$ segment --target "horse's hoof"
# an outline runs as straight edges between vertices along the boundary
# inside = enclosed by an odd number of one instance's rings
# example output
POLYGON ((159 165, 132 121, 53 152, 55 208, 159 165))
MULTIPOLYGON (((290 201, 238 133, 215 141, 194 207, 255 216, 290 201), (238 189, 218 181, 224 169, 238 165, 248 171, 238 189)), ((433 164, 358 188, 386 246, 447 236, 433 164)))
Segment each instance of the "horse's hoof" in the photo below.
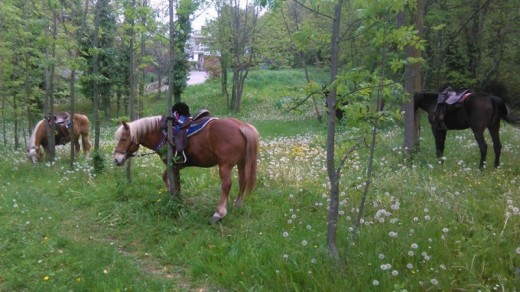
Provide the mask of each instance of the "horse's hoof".
POLYGON ((210 221, 210 223, 213 225, 218 223, 223 219, 219 216, 213 215, 210 221))

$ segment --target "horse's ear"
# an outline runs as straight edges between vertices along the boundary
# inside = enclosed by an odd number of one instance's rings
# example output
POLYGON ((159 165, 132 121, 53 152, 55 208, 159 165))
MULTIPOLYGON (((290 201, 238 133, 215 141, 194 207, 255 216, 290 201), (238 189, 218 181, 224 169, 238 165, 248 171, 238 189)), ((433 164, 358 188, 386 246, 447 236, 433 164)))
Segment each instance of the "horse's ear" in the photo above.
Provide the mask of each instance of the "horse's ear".
POLYGON ((129 130, 129 126, 125 121, 121 121, 121 122, 123 126, 126 130, 129 130))

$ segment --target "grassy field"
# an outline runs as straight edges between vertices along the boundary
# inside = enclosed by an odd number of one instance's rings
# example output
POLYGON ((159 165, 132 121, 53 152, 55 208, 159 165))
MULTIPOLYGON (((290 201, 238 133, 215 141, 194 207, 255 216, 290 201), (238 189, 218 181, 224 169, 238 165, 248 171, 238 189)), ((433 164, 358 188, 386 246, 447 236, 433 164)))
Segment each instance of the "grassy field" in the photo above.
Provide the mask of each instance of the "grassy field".
MULTIPOLYGON (((520 133, 518 129, 505 125, 501 132, 504 146, 501 169, 478 170, 478 148, 470 131, 449 132, 447 140, 445 164, 440 165, 435 161, 432 137, 424 120, 420 152, 410 162, 402 153, 402 125, 386 125, 378 138, 375 162, 375 174, 364 213, 363 224, 355 242, 351 241, 351 232, 359 205, 369 152, 363 149, 350 157, 342 173, 338 233, 338 244, 345 268, 339 271, 328 257, 326 239, 328 196, 328 182, 325 166, 325 145, 326 125, 316 122, 309 107, 298 113, 287 113, 275 106, 282 97, 304 95, 299 89, 304 80, 303 74, 295 71, 263 72, 250 74, 239 118, 254 124, 261 134, 257 186, 240 209, 229 207, 227 216, 220 225, 210 225, 209 220, 219 200, 219 182, 217 169, 190 168, 182 171, 183 194, 180 200, 169 199, 160 177, 164 167, 156 155, 138 157, 132 160, 132 183, 127 182, 125 168, 116 168, 111 162, 116 124, 103 125, 101 151, 106 160, 105 172, 95 175, 90 161, 79 159, 73 170, 69 170, 68 147, 58 148, 56 163, 31 166, 23 152, 0 148, 0 291, 120 291, 342 291, 493 290, 518 291, 520 286, 520 133)), ((216 81, 191 87, 184 96, 194 112, 204 106, 219 116, 228 116, 216 81)), ((150 99, 145 102, 147 115, 164 114, 166 102, 150 99)), ((340 124, 338 131, 339 140, 356 130, 340 124)), ((487 161, 492 165, 491 146, 487 161)), ((236 194, 236 175, 232 190, 236 194)))

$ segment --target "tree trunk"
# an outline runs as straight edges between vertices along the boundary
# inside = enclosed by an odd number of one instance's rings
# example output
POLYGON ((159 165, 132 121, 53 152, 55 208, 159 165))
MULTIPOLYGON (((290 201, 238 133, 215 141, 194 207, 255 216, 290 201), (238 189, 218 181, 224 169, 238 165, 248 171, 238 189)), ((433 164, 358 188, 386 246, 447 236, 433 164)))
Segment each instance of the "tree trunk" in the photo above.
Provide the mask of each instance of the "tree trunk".
MULTIPOLYGON (((44 69, 45 81, 45 90, 44 113, 45 117, 49 119, 52 114, 53 103, 52 92, 52 84, 51 86, 52 81, 51 70, 50 66, 46 65, 44 69)), ((54 136, 52 135, 53 131, 50 127, 48 122, 45 122, 45 126, 47 142, 47 160, 53 163, 55 156, 55 145, 54 136)), ((45 59, 48 65, 50 58, 49 54, 49 49, 47 46, 45 49, 45 59)), ((48 38, 48 32, 46 28, 45 33, 48 38)))
POLYGON ((69 166, 70 170, 73 170, 74 166, 75 156, 75 144, 74 125, 75 103, 75 69, 73 68, 71 69, 70 82, 70 118, 70 126, 69 130, 70 140, 70 162, 69 166))
POLYGON ((19 149, 19 144, 18 125, 18 113, 17 115, 18 108, 16 96, 15 94, 13 97, 13 105, 14 123, 14 140, 15 146, 14 144, 14 149, 17 150, 19 149))
MULTIPOLYGON (((420 63, 415 63, 411 64, 407 64, 405 68, 405 73, 404 88, 410 97, 408 101, 401 106, 405 114, 404 135, 404 145, 405 151, 409 154, 414 151, 418 142, 420 123, 420 116, 417 111, 414 110, 414 93, 421 91, 421 67, 420 63)), ((415 27, 418 31, 418 35, 422 38, 424 15, 424 0, 417 0, 417 7, 413 18, 415 27)), ((406 46, 406 57, 418 58, 421 57, 421 51, 412 46, 406 46)), ((404 12, 400 12, 398 16, 398 26, 404 25, 404 12)))
MULTIPOLYGON (((129 54, 130 64, 129 81, 130 91, 128 107, 130 119, 132 121, 136 120, 135 106, 137 89, 135 67, 136 69, 136 57, 134 52, 135 36, 135 19, 133 15, 129 20, 130 25, 130 29, 129 54)), ((128 183, 132 181, 131 170, 131 166, 132 158, 129 158, 126 165, 127 165, 126 171, 128 183)), ((136 9, 136 0, 131 0, 131 9, 136 9)))
MULTIPOLYGON (((168 80, 168 88, 167 115, 170 116, 171 114, 171 109, 173 105, 173 96, 174 88, 173 84, 174 80, 175 52, 175 37, 174 14, 174 0, 169 0, 169 54, 170 58, 168 80)), ((167 176, 169 183, 170 181, 168 191, 170 196, 174 197, 178 196, 176 189, 174 185, 175 180, 175 176, 173 168, 173 149, 171 143, 167 143, 168 147, 167 156, 167 176)), ((173 132, 172 126, 172 121, 168 119, 167 124, 167 140, 172 142, 173 132)))
MULTIPOLYGON (((329 253, 338 266, 342 266, 340 259, 336 243, 336 239, 339 204, 339 180, 340 172, 335 170, 335 129, 336 125, 335 108, 337 102, 336 97, 336 88, 334 85, 331 89, 327 98, 328 105, 327 134, 327 158, 326 156, 327 171, 331 187, 330 192, 330 202, 327 220, 327 243, 329 253)), ((339 0, 335 7, 331 39, 331 56, 330 79, 330 83, 333 84, 338 74, 338 68, 340 32, 341 15, 343 0, 339 0)))
MULTIPOLYGON (((92 57, 92 75, 94 76, 93 93, 93 107, 94 123, 95 127, 94 132, 94 150, 96 153, 99 149, 100 141, 100 126, 99 107, 98 86, 98 82, 96 81, 98 77, 98 57, 97 50, 94 50, 92 57)), ((93 49, 98 49, 98 38, 100 22, 100 4, 98 0, 95 7, 95 26, 92 44, 93 49)))
POLYGON ((158 86, 157 95, 156 99, 159 100, 160 100, 161 96, 162 78, 163 78, 161 70, 158 67, 157 71, 158 77, 158 86))

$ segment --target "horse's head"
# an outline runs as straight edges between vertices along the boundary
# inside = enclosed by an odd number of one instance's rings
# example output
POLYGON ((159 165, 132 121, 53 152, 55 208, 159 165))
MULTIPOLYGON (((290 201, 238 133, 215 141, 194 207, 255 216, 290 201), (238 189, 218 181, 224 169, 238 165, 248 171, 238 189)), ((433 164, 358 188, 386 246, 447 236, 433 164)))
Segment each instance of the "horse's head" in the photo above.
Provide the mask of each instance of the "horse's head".
POLYGON ((33 146, 33 147, 27 149, 27 154, 29 159, 33 164, 36 163, 41 160, 42 156, 40 149, 37 147, 33 146))
POLYGON ((117 166, 120 166, 124 164, 127 158, 132 157, 135 152, 139 149, 139 144, 136 140, 132 135, 130 129, 130 125, 123 121, 121 126, 116 131, 115 135, 117 142, 117 144, 113 154, 114 160, 117 166))

